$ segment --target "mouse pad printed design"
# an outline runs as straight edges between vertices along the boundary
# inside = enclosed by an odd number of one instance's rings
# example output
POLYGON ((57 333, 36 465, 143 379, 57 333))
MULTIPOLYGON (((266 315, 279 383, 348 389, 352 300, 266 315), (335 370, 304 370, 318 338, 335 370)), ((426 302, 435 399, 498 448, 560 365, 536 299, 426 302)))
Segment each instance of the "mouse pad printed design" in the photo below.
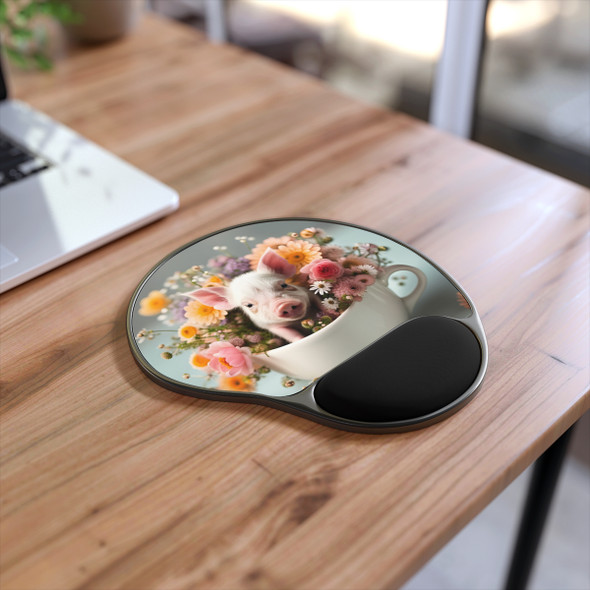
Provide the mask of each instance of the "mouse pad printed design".
MULTIPOLYGON (((295 394, 412 317, 439 315, 455 318, 467 318, 474 312, 458 288, 439 269, 407 246, 374 232, 351 225, 319 220, 284 219, 258 222, 227 229, 187 245, 159 263, 138 288, 130 307, 129 328, 135 349, 147 364, 167 379, 196 390, 251 393, 280 397, 295 394)), ((369 384, 374 375, 366 374, 369 384)))

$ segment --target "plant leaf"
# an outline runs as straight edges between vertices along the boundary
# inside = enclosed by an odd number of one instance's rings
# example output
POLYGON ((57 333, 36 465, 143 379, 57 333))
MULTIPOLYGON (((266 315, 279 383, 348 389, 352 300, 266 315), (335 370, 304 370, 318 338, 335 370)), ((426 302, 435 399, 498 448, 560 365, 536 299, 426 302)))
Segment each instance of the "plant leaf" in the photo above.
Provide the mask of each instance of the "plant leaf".
POLYGON ((33 53, 32 57, 35 64, 40 70, 47 71, 52 69, 53 65, 51 60, 45 55, 41 53, 33 53))
POLYGON ((25 69, 29 67, 30 63, 26 56, 19 51, 11 47, 3 45, 3 50, 11 61, 16 65, 21 68, 25 69))

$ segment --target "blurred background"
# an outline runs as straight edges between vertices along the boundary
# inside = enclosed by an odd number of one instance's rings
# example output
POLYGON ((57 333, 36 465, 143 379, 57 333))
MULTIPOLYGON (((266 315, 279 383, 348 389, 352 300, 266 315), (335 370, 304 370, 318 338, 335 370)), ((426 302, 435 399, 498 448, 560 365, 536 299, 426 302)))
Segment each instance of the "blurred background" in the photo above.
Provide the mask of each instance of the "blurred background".
MULTIPOLYGON (((590 0, 490 0, 486 26, 486 40, 481 73, 481 80, 473 140, 584 185, 590 185, 590 0)), ((229 41, 316 76, 341 91, 363 101, 404 112, 424 120, 428 118, 432 81, 444 40, 447 0, 228 0, 224 3, 227 35, 229 41)), ((152 9, 203 29, 206 15, 206 0, 148 0, 152 9)))
MULTIPOLYGON (((590 188, 590 0, 489 0, 473 140, 590 188)), ((444 39, 448 0, 225 0, 224 9, 226 40, 319 78, 340 91, 362 101, 428 120, 433 80, 444 39)), ((585 415, 576 427, 531 581, 531 590, 590 590, 590 414, 585 415)), ((406 585, 403 590, 493 590, 502 586, 530 473, 528 469, 406 585)), ((148 0, 148 8, 206 31, 207 0, 148 0)))

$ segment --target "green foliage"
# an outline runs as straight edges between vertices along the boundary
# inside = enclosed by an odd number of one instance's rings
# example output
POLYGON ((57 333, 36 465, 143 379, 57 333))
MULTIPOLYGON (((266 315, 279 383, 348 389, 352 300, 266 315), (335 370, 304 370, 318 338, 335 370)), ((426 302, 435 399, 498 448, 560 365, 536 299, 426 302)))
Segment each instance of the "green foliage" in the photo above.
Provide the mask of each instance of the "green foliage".
POLYGON ((2 47, 3 51, 10 61, 20 68, 47 70, 51 69, 52 63, 47 50, 47 35, 43 21, 48 19, 67 24, 80 23, 80 17, 76 14, 68 3, 62 0, 0 0, 0 34, 2 38, 2 47))

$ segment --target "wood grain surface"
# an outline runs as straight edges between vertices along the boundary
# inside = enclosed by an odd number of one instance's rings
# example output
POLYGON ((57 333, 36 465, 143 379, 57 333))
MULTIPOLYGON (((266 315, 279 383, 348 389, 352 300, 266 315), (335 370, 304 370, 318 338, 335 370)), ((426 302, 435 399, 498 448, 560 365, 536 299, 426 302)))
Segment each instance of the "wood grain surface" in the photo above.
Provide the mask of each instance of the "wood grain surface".
POLYGON ((399 587, 589 408, 589 192, 579 186, 466 141, 451 137, 407 116, 386 112, 339 95, 322 83, 232 46, 213 46, 192 29, 147 15, 134 35, 110 44, 75 49, 49 73, 11 73, 14 93, 178 190, 182 202, 178 212, 1 295, 1 585, 3 590, 110 589, 370 589, 399 587), (125 336, 125 312, 132 292, 145 273, 168 252, 204 234, 240 222, 280 216, 313 216, 360 223, 411 244, 455 276, 477 305, 489 340, 490 364, 481 392, 461 411, 441 423, 408 434, 366 435, 342 432, 265 407, 198 400, 169 392, 150 381, 134 363, 125 336))

